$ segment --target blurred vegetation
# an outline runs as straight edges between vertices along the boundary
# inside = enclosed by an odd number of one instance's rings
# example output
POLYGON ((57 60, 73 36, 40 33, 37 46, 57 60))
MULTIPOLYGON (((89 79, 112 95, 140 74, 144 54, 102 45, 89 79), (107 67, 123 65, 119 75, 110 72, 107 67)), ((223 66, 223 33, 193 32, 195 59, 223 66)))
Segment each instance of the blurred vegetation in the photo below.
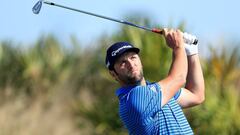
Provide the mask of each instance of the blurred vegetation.
MULTIPOLYGON (((23 45, 17 45, 10 41, 1 41, 0 46, 0 135, 12 135, 16 134, 23 135, 33 134, 37 135, 44 134, 55 135, 68 134, 117 135, 126 135, 127 133, 122 124, 118 116, 118 100, 114 93, 118 85, 109 75, 105 67, 105 51, 108 46, 117 41, 128 41, 142 49, 140 54, 144 68, 145 78, 151 81, 157 81, 163 78, 167 74, 171 60, 171 52, 166 46, 163 37, 152 33, 137 29, 124 26, 111 36, 103 34, 100 38, 96 40, 96 44, 87 46, 80 44, 76 37, 70 36, 71 44, 67 45, 62 44, 52 35, 41 36, 36 42, 29 46, 23 45)), ((196 134, 219 135, 224 135, 228 134, 235 135, 240 134, 240 66, 240 56, 237 47, 232 49, 209 47, 210 56, 206 58, 201 57, 201 61, 204 72, 206 87, 206 98, 205 103, 192 109, 184 110, 196 134)), ((148 26, 158 26, 150 22, 145 18, 137 20, 134 18, 130 18, 131 21, 148 26)), ((186 28, 183 22, 178 27, 183 30, 186 28)), ((225 42, 225 46, 234 46, 226 43, 225 42)))

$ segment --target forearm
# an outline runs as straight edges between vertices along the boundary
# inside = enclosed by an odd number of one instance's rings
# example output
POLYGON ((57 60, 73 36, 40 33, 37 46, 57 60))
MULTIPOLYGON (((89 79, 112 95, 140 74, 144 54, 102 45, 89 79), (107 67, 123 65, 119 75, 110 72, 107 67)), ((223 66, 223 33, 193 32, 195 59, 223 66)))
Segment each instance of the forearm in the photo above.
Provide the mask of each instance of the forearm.
POLYGON ((196 54, 194 55, 188 56, 188 70, 186 83, 185 88, 192 92, 196 97, 199 101, 200 102, 202 102, 204 99, 204 90, 205 88, 203 75, 198 54, 196 54))
POLYGON ((184 49, 180 48, 177 49, 174 49, 173 52, 172 62, 171 67, 169 71, 169 74, 167 74, 173 78, 177 78, 184 79, 184 82, 187 75, 187 68, 188 70, 187 63, 187 59, 186 54, 184 49))

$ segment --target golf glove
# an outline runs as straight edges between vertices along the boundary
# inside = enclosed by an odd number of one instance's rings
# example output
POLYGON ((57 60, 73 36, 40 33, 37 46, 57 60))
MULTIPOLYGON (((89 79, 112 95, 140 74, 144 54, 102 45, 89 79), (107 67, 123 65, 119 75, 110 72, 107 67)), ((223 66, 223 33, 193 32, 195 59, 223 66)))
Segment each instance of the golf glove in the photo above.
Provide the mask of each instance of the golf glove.
POLYGON ((192 45, 188 44, 185 43, 185 51, 187 55, 188 56, 195 55, 193 54, 198 54, 198 44, 195 45, 191 44, 192 45))
POLYGON ((196 39, 196 37, 187 33, 184 33, 185 47, 185 49, 187 56, 192 56, 190 55, 198 54, 198 44, 194 45, 196 44, 190 44, 194 42, 192 40, 196 39))

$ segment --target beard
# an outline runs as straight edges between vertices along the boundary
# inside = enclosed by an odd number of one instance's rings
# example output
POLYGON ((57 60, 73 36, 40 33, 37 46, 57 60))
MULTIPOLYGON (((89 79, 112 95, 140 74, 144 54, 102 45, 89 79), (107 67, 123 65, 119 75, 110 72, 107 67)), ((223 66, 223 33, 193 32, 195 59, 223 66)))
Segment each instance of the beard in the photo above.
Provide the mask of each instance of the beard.
POLYGON ((126 75, 124 75, 118 74, 118 77, 124 84, 129 85, 139 85, 143 79, 143 71, 141 70, 138 74, 134 74, 136 75, 130 73, 126 75))

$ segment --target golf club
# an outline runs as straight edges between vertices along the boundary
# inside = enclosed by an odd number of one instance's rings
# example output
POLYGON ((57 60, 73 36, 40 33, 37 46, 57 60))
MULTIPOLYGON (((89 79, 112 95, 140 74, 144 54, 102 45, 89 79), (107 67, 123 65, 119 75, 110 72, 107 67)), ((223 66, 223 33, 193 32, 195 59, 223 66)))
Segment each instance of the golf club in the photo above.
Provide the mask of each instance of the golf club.
MULTIPOLYGON (((149 31, 160 34, 163 34, 163 31, 161 29, 153 28, 153 29, 146 27, 137 25, 127 21, 121 20, 116 19, 108 17, 102 15, 94 14, 96 13, 87 12, 82 10, 76 9, 69 7, 61 5, 51 2, 43 0, 39 0, 34 6, 32 9, 33 13, 35 14, 39 14, 40 11, 42 6, 42 3, 63 8, 66 9, 78 12, 85 14, 91 15, 97 17, 104 19, 105 19, 116 22, 124 24, 135 27, 149 31)), ((192 44, 196 45, 198 42, 198 38, 197 40, 196 36, 191 35, 187 33, 185 33, 183 34, 184 42, 188 44, 192 44)))

